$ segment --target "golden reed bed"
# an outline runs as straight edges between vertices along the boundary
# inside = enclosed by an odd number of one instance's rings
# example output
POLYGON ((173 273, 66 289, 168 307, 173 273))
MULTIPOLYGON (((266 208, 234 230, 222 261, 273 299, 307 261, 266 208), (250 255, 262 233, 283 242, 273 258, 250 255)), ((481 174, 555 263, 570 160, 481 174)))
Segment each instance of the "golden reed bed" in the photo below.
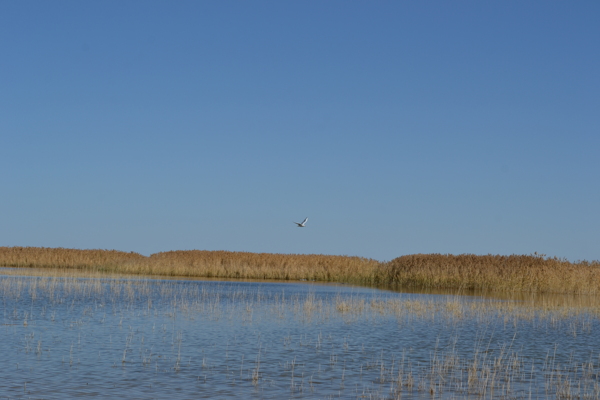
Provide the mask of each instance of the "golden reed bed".
POLYGON ((600 294, 600 262, 583 262, 573 263, 556 258, 547 258, 541 255, 512 255, 508 256, 494 255, 479 255, 465 254, 461 255, 418 254, 399 257, 386 264, 386 269, 388 282, 402 287, 431 288, 451 288, 471 290, 514 292, 536 292, 586 294, 600 294))
POLYGON ((112 250, 86 250, 55 248, 17 247, 0 247, 0 266, 11 267, 78 269, 93 272, 192 277, 266 279, 331 281, 375 285, 389 285, 411 288, 427 289, 440 288, 513 292, 542 292, 588 294, 600 294, 600 263, 586 261, 575 263, 555 258, 547 258, 541 255, 457 255, 423 254, 401 256, 389 262, 385 262, 359 257, 320 255, 280 254, 197 250, 160 252, 147 257, 137 253, 112 250))

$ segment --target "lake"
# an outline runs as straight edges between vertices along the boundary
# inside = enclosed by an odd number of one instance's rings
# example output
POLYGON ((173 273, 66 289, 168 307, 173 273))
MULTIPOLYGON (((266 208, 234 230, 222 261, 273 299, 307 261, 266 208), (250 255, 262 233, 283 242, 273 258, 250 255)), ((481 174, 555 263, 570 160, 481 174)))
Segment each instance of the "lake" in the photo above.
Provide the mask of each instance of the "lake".
POLYGON ((413 293, 343 285, 308 282, 260 282, 99 277, 21 276, 13 270, 11 276, 0 275, 1 312, 0 343, 0 395, 4 398, 43 399, 98 398, 159 399, 236 399, 240 398, 279 399, 510 398, 599 398, 600 313, 597 298, 541 295, 497 296, 448 293, 413 293))

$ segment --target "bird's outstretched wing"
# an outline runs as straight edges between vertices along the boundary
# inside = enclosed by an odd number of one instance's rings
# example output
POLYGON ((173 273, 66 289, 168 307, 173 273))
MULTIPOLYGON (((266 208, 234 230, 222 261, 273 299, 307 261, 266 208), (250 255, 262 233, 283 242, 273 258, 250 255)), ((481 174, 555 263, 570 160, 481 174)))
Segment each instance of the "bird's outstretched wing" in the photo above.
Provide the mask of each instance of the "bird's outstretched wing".
POLYGON ((304 227, 306 222, 307 222, 308 218, 308 217, 304 219, 301 223, 295 222, 294 223, 299 227, 304 227))

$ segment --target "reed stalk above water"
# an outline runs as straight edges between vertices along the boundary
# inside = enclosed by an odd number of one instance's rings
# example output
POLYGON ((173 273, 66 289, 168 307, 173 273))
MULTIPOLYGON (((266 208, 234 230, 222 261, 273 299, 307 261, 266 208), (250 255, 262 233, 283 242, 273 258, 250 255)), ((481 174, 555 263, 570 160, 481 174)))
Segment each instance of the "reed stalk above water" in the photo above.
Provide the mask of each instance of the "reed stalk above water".
POLYGON ((588 294, 600 294, 600 263, 583 261, 575 263, 556 258, 548 258, 541 255, 481 255, 465 254, 459 255, 425 254, 405 255, 388 262, 358 257, 323 255, 283 254, 196 250, 159 252, 148 257, 137 253, 112 250, 85 250, 58 248, 18 247, 0 247, 0 266, 9 267, 58 268, 115 273, 191 277, 297 280, 355 283, 369 285, 390 285, 420 289, 431 289, 438 288, 511 292, 542 292, 588 294))

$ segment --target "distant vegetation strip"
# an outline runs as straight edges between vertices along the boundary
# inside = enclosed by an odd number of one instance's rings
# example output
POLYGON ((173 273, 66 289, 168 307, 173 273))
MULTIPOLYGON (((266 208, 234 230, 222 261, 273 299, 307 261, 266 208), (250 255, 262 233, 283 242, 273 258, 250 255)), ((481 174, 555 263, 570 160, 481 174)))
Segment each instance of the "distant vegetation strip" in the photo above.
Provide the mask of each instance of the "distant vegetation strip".
POLYGON ((147 257, 137 253, 130 253, 111 250, 83 250, 56 248, 13 247, 0 247, 0 266, 50 268, 73 268, 116 273, 192 277, 298 280, 303 279, 319 281, 331 281, 365 283, 376 283, 380 272, 381 264, 375 260, 357 257, 317 255, 282 254, 197 250, 160 252, 147 257))
POLYGON ((21 247, 0 247, 0 266, 8 267, 59 268, 113 273, 191 277, 294 280, 306 280, 354 283, 368 285, 384 285, 420 289, 446 288, 451 289, 515 292, 544 292, 586 294, 600 294, 600 263, 583 261, 575 263, 556 258, 547 258, 541 255, 477 255, 467 254, 457 255, 425 254, 405 255, 388 262, 358 257, 323 255, 283 254, 195 250, 160 252, 147 257, 137 253, 112 250, 85 250, 58 248, 21 247))

